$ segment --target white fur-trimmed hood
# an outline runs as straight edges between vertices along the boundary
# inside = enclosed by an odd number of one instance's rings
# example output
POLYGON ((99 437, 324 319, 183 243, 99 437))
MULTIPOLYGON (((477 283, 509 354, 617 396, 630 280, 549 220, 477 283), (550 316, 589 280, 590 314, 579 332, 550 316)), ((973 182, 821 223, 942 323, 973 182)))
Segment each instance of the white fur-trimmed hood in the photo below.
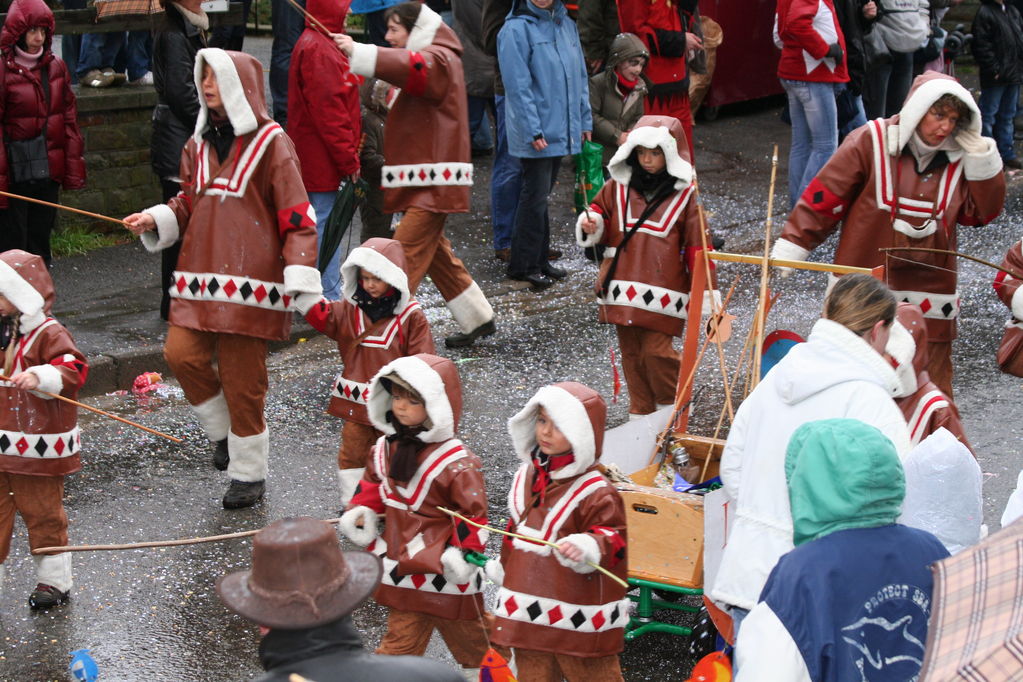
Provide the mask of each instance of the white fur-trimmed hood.
POLYGON ((55 297, 53 282, 44 261, 40 256, 16 249, 0 253, 0 293, 10 301, 20 312, 19 332, 28 333, 43 323, 52 307, 55 297))
MULTIPOLYGON (((899 113, 897 122, 887 125, 888 154, 899 155, 909 142, 918 125, 935 101, 946 94, 951 94, 966 103, 972 114, 970 122, 964 127, 980 135, 981 129, 981 114, 975 100, 968 90, 954 78, 935 72, 926 72, 915 79, 905 102, 899 113)), ((955 160, 962 156, 962 149, 946 151, 950 159, 955 160)))
POLYGON ((444 24, 441 16, 423 3, 416 21, 409 35, 406 48, 413 52, 419 52, 434 42, 438 29, 444 24))
POLYGON ((411 299, 409 290, 405 256, 401 243, 393 239, 379 238, 371 238, 358 247, 353 249, 341 267, 341 274, 343 279, 342 296, 355 305, 354 295, 358 287, 360 269, 368 272, 386 282, 402 294, 395 308, 396 313, 402 311, 411 299))
POLYGON ((571 464, 551 472, 551 477, 555 479, 571 478, 585 471, 598 461, 601 453, 606 420, 606 403, 596 391, 578 382, 562 382, 539 389, 520 411, 508 420, 508 427, 516 455, 522 461, 528 463, 532 461, 532 452, 537 445, 535 431, 536 420, 540 407, 544 408, 557 427, 571 444, 574 460, 571 464))
POLYGON ((197 52, 194 69, 194 80, 199 96, 200 110, 192 138, 198 143, 208 126, 209 113, 202 87, 203 67, 208 64, 216 76, 221 100, 236 137, 255 132, 262 124, 271 121, 266 109, 266 100, 263 82, 262 66, 256 58, 248 54, 215 48, 205 48, 197 52))
POLYGON ((616 182, 627 186, 631 180, 632 168, 627 162, 635 147, 661 148, 665 156, 667 173, 676 178, 675 189, 681 189, 692 183, 695 173, 691 160, 684 130, 678 120, 672 117, 660 116, 643 116, 629 133, 624 144, 620 146, 608 164, 609 173, 616 182))
POLYGON ((424 443, 442 442, 455 437, 462 406, 462 398, 460 380, 454 364, 450 359, 424 353, 397 359, 383 367, 371 381, 367 409, 370 419, 375 427, 386 435, 395 434, 395 428, 387 422, 386 415, 391 408, 390 395, 381 380, 396 375, 423 397, 431 428, 416 437, 424 443))

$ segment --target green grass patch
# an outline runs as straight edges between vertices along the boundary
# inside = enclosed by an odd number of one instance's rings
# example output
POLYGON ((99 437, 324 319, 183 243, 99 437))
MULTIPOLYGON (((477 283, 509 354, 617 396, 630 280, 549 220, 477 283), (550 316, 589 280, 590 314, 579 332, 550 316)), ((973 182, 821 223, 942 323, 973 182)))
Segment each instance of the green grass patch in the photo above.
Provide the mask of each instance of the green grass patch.
POLYGON ((81 226, 71 226, 54 232, 51 236, 51 250, 54 257, 60 257, 84 254, 97 249, 125 243, 131 239, 131 235, 126 232, 115 232, 111 233, 93 232, 81 226))

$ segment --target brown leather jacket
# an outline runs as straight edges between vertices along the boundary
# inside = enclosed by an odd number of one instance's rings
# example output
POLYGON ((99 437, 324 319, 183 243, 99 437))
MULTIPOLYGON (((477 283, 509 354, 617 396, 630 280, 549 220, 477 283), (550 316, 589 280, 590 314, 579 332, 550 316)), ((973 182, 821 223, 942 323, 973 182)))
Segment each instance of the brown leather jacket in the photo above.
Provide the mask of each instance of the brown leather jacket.
POLYGON ((385 189, 385 212, 401 212, 413 207, 437 213, 463 213, 469 211, 470 189, 473 178, 468 131, 467 97, 461 56, 463 47, 454 32, 428 6, 422 5, 418 19, 409 36, 407 49, 386 48, 356 42, 351 58, 351 71, 362 76, 374 76, 402 88, 387 117, 384 140, 385 165, 381 171, 382 185, 385 189))
MULTIPOLYGON (((18 331, 3 373, 10 377, 25 371, 34 373, 40 382, 37 389, 75 399, 87 376, 88 365, 68 331, 48 314, 54 301, 54 288, 48 270, 41 257, 19 250, 11 250, 0 254, 0 293, 19 309, 18 331)), ((0 471, 25 475, 60 476, 80 471, 80 437, 75 406, 35 392, 18 389, 8 382, 0 382, 0 400, 5 407, 0 412, 0 471)))

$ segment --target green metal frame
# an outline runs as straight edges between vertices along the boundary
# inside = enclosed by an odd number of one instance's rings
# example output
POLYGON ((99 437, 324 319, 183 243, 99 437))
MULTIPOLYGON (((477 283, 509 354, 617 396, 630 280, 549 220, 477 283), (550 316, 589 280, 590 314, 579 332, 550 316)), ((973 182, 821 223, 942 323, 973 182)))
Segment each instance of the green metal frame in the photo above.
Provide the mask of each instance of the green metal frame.
POLYGON ((631 617, 625 629, 625 640, 630 641, 646 634, 657 632, 687 637, 692 635, 692 628, 662 622, 655 619, 654 615, 657 610, 664 609, 696 614, 701 608, 680 603, 664 601, 653 597, 653 590, 691 596, 703 596, 703 590, 698 588, 690 588, 636 578, 628 578, 629 587, 640 589, 638 594, 628 594, 629 598, 637 604, 636 614, 631 617))

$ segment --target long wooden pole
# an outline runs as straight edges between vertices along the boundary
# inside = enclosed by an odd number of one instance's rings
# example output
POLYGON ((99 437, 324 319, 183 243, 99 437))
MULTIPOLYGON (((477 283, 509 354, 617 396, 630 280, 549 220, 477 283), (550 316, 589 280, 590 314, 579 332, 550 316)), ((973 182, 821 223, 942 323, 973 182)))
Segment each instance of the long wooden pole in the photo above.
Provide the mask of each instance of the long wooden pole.
MULTIPOLYGON (((134 543, 97 545, 55 546, 38 548, 31 551, 33 555, 49 554, 66 552, 113 551, 191 545, 248 537, 254 535, 264 529, 245 531, 226 534, 185 539, 161 541, 151 541, 134 543)), ((338 518, 323 521, 330 524, 336 524, 341 520, 338 518)))
MULTIPOLYGON (((713 310, 713 284, 711 280, 711 267, 708 255, 707 223, 700 196, 699 187, 697 186, 696 198, 701 231, 701 246, 702 264, 706 271, 707 280, 705 289, 711 297, 711 308, 710 323, 718 353, 719 363, 722 374, 726 403, 730 418, 734 421, 734 409, 730 390, 726 364, 723 347, 723 342, 720 337, 719 326, 720 319, 718 311, 713 310)), ((732 290, 737 285, 739 275, 733 283, 732 290)), ((724 312, 723 306, 720 312, 724 312)))
POLYGON ((122 220, 56 203, 12 193, 5 191, 0 191, 0 196, 3 196, 39 204, 65 211, 77 213, 85 216, 118 224, 124 226, 129 226, 126 222, 122 220))
POLYGON ((778 147, 776 144, 773 149, 771 177, 765 225, 765 237, 758 303, 755 321, 756 332, 754 349, 752 387, 756 386, 759 381, 759 374, 761 363, 761 351, 766 323, 768 286, 770 274, 770 264, 769 266, 772 234, 773 202, 775 189, 778 160, 778 147))
MULTIPOLYGON (((532 543, 545 545, 554 548, 559 547, 556 543, 537 538, 514 533, 501 529, 476 522, 452 510, 442 507, 437 507, 438 510, 477 528, 485 530, 510 537, 520 539, 532 543)), ((623 587, 629 588, 628 583, 613 573, 593 562, 585 561, 586 564, 600 572, 619 584, 623 587)))
MULTIPOLYGON (((855 273, 873 275, 874 269, 828 263, 805 261, 798 261, 769 258, 767 261, 770 266, 814 271, 829 272, 839 274, 851 274, 855 273)), ((762 264, 764 259, 760 256, 713 251, 707 255, 711 260, 727 262, 735 262, 753 264, 762 264)), ((906 247, 898 250, 906 250, 910 247, 906 247)))
MULTIPOLYGON (((159 436, 177 443, 183 442, 182 440, 170 435, 150 428, 78 401, 66 397, 58 394, 32 388, 33 392, 51 397, 103 416, 126 424, 155 435, 159 436)), ((0 381, 13 382, 9 377, 0 374, 0 381)))

